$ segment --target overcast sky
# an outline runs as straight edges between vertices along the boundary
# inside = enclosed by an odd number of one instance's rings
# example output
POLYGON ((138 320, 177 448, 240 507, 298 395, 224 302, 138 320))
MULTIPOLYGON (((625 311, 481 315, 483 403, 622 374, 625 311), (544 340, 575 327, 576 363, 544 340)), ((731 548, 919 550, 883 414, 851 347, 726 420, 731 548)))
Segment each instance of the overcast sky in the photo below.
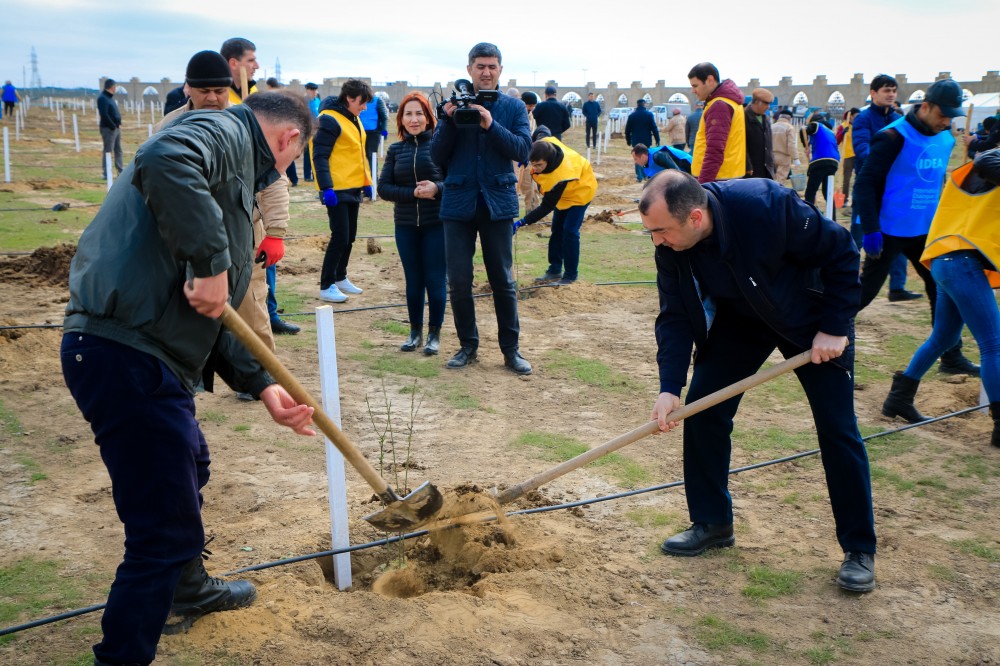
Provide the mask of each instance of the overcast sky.
POLYGON ((846 83, 856 71, 864 74, 866 81, 878 73, 906 73, 910 81, 930 81, 941 71, 950 71, 957 80, 979 80, 987 70, 1000 69, 994 29, 1000 24, 1000 2, 993 0, 943 2, 939 0, 846 0, 755 3, 744 0, 613 2, 586 0, 532 3, 506 0, 487 2, 361 0, 357 2, 264 2, 260 0, 167 0, 160 9, 145 9, 143 0, 0 0, 0 80, 10 79, 19 87, 31 81, 30 52, 35 47, 42 85, 96 87, 100 78, 182 81, 187 59, 200 49, 218 49, 227 37, 243 36, 258 44, 259 76, 275 74, 275 61, 280 59, 282 80, 318 81, 328 76, 366 76, 377 82, 404 80, 423 86, 464 77, 468 49, 479 40, 497 43, 503 54, 502 87, 512 78, 524 85, 541 85, 551 79, 568 86, 614 81, 625 87, 636 79, 651 87, 661 78, 669 85, 686 85, 686 72, 697 62, 709 60, 742 87, 753 77, 768 86, 787 76, 808 85, 816 74, 826 74, 830 83, 846 83))

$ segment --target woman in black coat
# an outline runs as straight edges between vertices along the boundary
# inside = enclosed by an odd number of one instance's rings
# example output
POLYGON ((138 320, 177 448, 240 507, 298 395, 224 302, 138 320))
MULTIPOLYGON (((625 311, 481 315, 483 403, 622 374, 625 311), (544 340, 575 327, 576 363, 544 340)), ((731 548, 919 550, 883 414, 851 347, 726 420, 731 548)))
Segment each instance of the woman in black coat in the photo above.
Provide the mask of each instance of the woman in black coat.
POLYGON ((429 308, 428 332, 424 353, 429 355, 438 354, 446 299, 446 271, 444 230, 438 215, 444 177, 442 171, 431 159, 430 143, 435 122, 430 104, 421 93, 411 93, 402 99, 396 121, 400 140, 389 147, 377 187, 379 197, 394 202, 395 237, 406 281, 406 297, 411 333, 399 350, 412 352, 423 343, 423 313, 425 292, 429 308))

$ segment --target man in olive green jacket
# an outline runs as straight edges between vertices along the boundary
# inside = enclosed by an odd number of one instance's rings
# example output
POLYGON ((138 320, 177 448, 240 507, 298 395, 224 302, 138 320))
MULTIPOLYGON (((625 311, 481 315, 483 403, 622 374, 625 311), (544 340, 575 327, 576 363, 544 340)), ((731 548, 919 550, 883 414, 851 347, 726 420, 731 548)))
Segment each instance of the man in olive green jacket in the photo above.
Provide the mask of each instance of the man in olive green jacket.
POLYGON ((311 132, 311 114, 299 96, 263 92, 245 105, 226 111, 195 111, 185 115, 143 144, 80 239, 72 264, 61 354, 65 381, 84 417, 89 421, 112 482, 112 497, 125 530, 125 556, 116 573, 102 621, 103 640, 94 646, 95 664, 151 663, 160 634, 172 614, 182 627, 208 612, 238 608, 251 603, 257 594, 248 581, 224 581, 207 575, 200 556, 204 543, 201 488, 209 481, 209 452, 195 416, 194 392, 200 384, 211 391, 213 369, 234 389, 258 395, 276 422, 309 436, 312 408, 295 402, 217 320, 229 298, 238 306, 247 290, 254 253, 251 219, 255 192, 273 182, 301 151, 311 132))

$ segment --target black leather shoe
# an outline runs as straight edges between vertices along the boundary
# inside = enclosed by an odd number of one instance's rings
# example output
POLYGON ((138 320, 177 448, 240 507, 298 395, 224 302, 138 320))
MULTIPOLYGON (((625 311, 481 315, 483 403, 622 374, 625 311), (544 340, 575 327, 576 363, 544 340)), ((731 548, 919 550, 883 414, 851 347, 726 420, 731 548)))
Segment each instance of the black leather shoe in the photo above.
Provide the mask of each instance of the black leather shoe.
POLYGON ((270 322, 270 326, 273 333, 279 335, 294 335, 299 333, 301 329, 299 326, 292 324, 280 319, 275 319, 270 322))
POLYGON ((467 367, 468 365, 477 361, 477 354, 476 350, 469 348, 461 347, 459 351, 447 362, 446 367, 453 369, 457 369, 467 367))
POLYGON ((923 295, 915 292, 911 292, 905 289, 901 289, 897 290, 890 290, 888 294, 888 300, 891 302, 897 302, 913 300, 922 298, 923 295))
POLYGON ((562 278, 562 272, 552 273, 547 271, 543 276, 534 279, 534 283, 545 283, 556 282, 562 278))
POLYGON ((938 368, 940 372, 954 375, 963 374, 975 377, 980 377, 980 366, 973 363, 962 354, 961 345, 957 345, 942 354, 938 368))
POLYGON ((837 579, 837 585, 843 589, 854 592, 869 592, 875 589, 874 554, 855 552, 845 552, 845 559, 842 564, 837 579))
POLYGON ((732 524, 725 525, 702 523, 694 523, 689 529, 666 540, 660 546, 661 551, 665 554, 673 556, 697 556, 709 549, 731 547, 735 545, 735 540, 732 524))
POLYGON ((519 375, 530 375, 532 371, 532 367, 529 362, 524 359, 519 352, 516 351, 509 354, 505 354, 505 366, 514 372, 519 375))
POLYGON ((567 286, 575 283, 578 280, 575 278, 568 278, 564 277, 555 282, 559 286, 567 286))

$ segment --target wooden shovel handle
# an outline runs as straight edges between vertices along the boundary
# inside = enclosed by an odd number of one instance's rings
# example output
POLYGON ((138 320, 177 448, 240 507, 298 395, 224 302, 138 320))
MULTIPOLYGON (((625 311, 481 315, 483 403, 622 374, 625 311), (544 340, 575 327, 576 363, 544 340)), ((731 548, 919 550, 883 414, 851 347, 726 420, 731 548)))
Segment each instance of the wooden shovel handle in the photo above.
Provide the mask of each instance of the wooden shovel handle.
MULTIPOLYGON (((651 421, 633 430, 573 458, 501 493, 497 498, 499 505, 507 504, 534 490, 550 481, 608 454, 657 432, 659 428, 657 421, 651 421)), ((804 365, 811 360, 811 350, 807 350, 772 367, 764 370, 680 408, 669 415, 669 421, 679 421, 740 394, 756 386, 804 365)))
POLYGON ((364 457, 357 448, 325 413, 320 405, 298 381, 231 306, 227 303, 220 320, 252 354, 289 394, 300 404, 305 404, 314 408, 313 421, 332 442, 346 459, 381 497, 391 492, 387 483, 364 457))

